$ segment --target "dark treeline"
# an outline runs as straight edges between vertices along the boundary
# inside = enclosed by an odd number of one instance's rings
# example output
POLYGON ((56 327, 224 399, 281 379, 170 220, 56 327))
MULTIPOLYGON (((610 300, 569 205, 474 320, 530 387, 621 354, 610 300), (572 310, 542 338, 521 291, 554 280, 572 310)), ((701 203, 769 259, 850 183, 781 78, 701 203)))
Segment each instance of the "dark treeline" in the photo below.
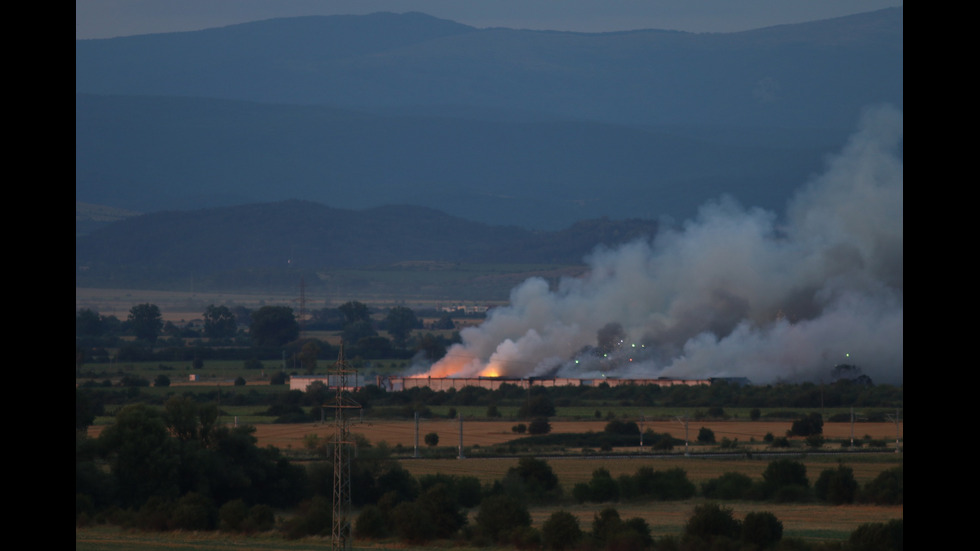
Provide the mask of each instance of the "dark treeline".
MULTIPOLYGON (((758 481, 735 472, 702 483, 700 490, 680 467, 659 471, 648 465, 614 479, 604 468, 597 468, 588 482, 576 484, 571 496, 564 494, 560 480, 546 461, 525 455, 499 480, 484 484, 472 475, 410 475, 382 442, 376 446, 359 437, 350 475, 351 503, 357 513, 352 536, 361 540, 395 539, 414 546, 442 540, 522 548, 589 549, 871 549, 874 542, 901 543, 902 521, 861 526, 843 547, 783 539, 782 522, 763 510, 738 518, 716 502, 732 499, 755 502, 764 510, 767 503, 810 502, 832 505, 855 503, 888 505, 903 504, 903 473, 901 465, 883 472, 863 487, 856 482, 852 470, 844 465, 826 469, 811 483, 803 463, 793 459, 774 459, 758 481), (695 507, 681 534, 655 539, 645 521, 620 518, 614 503, 689 499, 699 495, 711 500, 695 507), (592 503, 599 507, 590 529, 565 513, 564 507, 575 503, 592 503), (555 510, 540 527, 533 526, 528 508, 538 506, 555 510)), ((137 403, 124 407, 96 439, 88 437, 85 430, 76 430, 76 525, 110 524, 130 529, 203 531, 218 530, 230 533, 277 533, 288 539, 329 536, 332 528, 334 472, 329 443, 317 448, 317 459, 300 463, 290 461, 274 447, 258 448, 250 426, 231 427, 217 423, 217 406, 172 396, 161 409, 137 403)), ((76 405, 85 400, 83 391, 77 390, 76 405)))
MULTIPOLYGON (((432 408, 440 406, 485 408, 486 418, 499 417, 501 407, 517 408, 516 417, 520 419, 546 418, 561 414, 561 408, 595 405, 595 417, 605 416, 609 405, 632 407, 695 408, 694 418, 727 418, 726 408, 751 408, 749 419, 772 418, 797 418, 801 409, 859 407, 863 410, 900 408, 903 404, 903 387, 887 385, 860 385, 848 380, 820 386, 812 383, 755 386, 751 385, 738 386, 725 381, 717 381, 710 385, 661 387, 654 385, 625 385, 614 387, 604 384, 593 387, 532 387, 529 391, 514 384, 504 383, 494 390, 476 387, 438 391, 425 387, 396 391, 387 391, 372 383, 359 387, 351 396, 363 408, 364 414, 376 417, 412 418, 415 413, 432 417, 432 408)), ((246 385, 195 391, 186 395, 203 403, 220 398, 222 404, 231 405, 274 406, 289 403, 296 413, 304 406, 314 406, 324 403, 327 390, 324 385, 313 385, 306 391, 285 389, 288 375, 280 372, 271 382, 285 387, 280 391, 259 393, 246 385)), ((157 392, 142 392, 151 382, 125 375, 118 384, 94 379, 80 385, 100 416, 107 406, 140 402, 162 405, 168 397, 157 392)), ((291 421, 319 420, 321 412, 317 409, 291 421)), ((885 414, 862 413, 864 421, 885 421, 885 414)), ((846 421, 832 416, 829 421, 846 421)))

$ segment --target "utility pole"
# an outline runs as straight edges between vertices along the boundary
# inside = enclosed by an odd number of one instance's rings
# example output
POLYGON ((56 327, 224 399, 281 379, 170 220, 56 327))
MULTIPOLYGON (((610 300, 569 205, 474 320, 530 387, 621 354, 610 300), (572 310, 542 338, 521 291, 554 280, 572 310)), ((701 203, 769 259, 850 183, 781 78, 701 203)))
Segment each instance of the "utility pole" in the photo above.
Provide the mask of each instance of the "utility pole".
POLYGON ((415 429, 414 440, 414 457, 417 458, 419 457, 419 412, 415 412, 414 415, 415 424, 414 429, 415 429))
POLYGON ((685 450, 684 455, 689 457, 689 447, 688 424, 688 420, 685 416, 684 418, 678 417, 677 420, 681 422, 684 426, 685 430, 685 450))
POLYGON ((643 444, 644 428, 645 418, 641 413, 640 419, 640 423, 639 427, 640 431, 640 439, 639 443, 640 447, 640 451, 642 452, 643 444))
POLYGON ((463 448, 463 417, 461 411, 458 415, 459 427, 459 444, 458 459, 465 459, 463 448))
POLYGON ((899 414, 899 410, 897 407, 894 419, 896 430, 896 446, 895 453, 900 453, 900 437, 899 414))
POLYGON ((333 406, 335 411, 335 441, 333 462, 334 466, 333 513, 331 548, 336 551, 347 551, 351 549, 352 540, 351 533, 351 484, 350 469, 352 441, 350 436, 348 411, 355 408, 360 409, 360 405, 344 394, 348 386, 348 377, 357 372, 348 367, 344 358, 344 346, 341 342, 338 360, 330 372, 334 377, 336 388, 336 398, 333 406))

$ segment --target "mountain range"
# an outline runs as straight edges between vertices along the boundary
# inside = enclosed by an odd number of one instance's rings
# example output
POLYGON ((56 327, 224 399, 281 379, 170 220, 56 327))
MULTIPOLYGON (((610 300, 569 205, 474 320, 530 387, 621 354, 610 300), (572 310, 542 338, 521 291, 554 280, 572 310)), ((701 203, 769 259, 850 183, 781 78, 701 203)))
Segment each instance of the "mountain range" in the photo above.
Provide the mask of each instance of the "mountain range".
MULTIPOLYGON (((311 289, 329 286, 331 291, 353 286, 337 279, 337 273, 348 269, 398 271, 402 280, 408 272, 459 270, 462 265, 499 266, 479 269, 462 277, 470 284, 503 266, 527 265, 515 271, 523 273, 538 266, 580 266, 586 256, 599 246, 613 246, 637 239, 650 239, 656 235, 659 223, 649 220, 610 220, 606 218, 581 221, 561 231, 540 231, 510 226, 493 226, 454 217, 432 209, 410 205, 378 207, 360 211, 337 209, 307 201, 288 201, 186 211, 164 211, 120 218, 76 238, 76 285, 81 287, 166 288, 183 285, 204 289, 264 288, 268 290, 295 289, 300 277, 305 277, 311 289)), ((418 292, 411 278, 391 287, 400 292, 418 292)), ((496 287, 494 298, 502 300, 515 280, 496 287)))
POLYGON ((419 205, 482 223, 558 231, 582 219, 688 218, 705 202, 725 193, 746 204, 779 211, 792 191, 806 181, 850 133, 863 107, 903 102, 903 10, 896 8, 835 19, 734 33, 690 33, 655 30, 607 33, 583 33, 476 28, 418 13, 284 18, 198 31, 76 41, 76 201, 142 212, 197 209, 300 199, 354 211, 388 205, 419 205))

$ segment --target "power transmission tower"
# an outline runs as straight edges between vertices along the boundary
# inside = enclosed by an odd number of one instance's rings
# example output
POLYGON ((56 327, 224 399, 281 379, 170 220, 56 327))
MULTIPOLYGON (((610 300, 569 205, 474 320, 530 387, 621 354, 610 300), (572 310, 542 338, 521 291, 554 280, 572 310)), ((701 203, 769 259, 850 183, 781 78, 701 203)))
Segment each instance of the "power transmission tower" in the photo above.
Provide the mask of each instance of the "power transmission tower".
POLYGON ((344 358, 344 347, 341 341, 338 360, 328 374, 333 376, 336 387, 336 397, 333 405, 335 412, 335 441, 333 462, 334 468, 332 543, 332 550, 350 550, 352 545, 351 528, 351 486, 350 467, 353 443, 350 434, 348 412, 353 409, 359 409, 361 406, 344 393, 348 390, 348 380, 351 375, 356 375, 356 370, 348 367, 344 358))

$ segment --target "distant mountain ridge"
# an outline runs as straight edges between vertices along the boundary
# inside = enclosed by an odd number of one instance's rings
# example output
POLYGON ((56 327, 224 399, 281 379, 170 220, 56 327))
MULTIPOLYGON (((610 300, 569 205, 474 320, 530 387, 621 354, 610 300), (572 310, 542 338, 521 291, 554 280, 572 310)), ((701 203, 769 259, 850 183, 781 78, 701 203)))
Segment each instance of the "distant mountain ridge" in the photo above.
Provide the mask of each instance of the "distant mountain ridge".
POLYGON ((651 30, 597 34, 475 28, 417 13, 356 16, 313 16, 268 20, 200 31, 76 41, 76 92, 133 95, 175 95, 371 109, 396 106, 429 106, 453 103, 550 113, 564 117, 630 124, 738 124, 807 126, 850 125, 858 110, 871 102, 901 103, 903 10, 895 8, 829 20, 733 33, 700 34, 651 30))
POLYGON ((389 266, 410 261, 457 264, 582 264, 584 257, 598 245, 612 246, 638 238, 653 238, 659 225, 649 220, 612 221, 607 219, 581 221, 561 231, 545 232, 471 222, 428 208, 413 206, 386 206, 357 211, 333 208, 311 202, 293 200, 266 204, 255 204, 190 211, 166 211, 128 217, 76 238, 76 283, 81 286, 102 287, 125 281, 130 285, 161 286, 192 275, 203 282, 222 274, 241 272, 277 272, 381 266, 389 266))
POLYGON ((862 109, 877 103, 903 104, 903 10, 897 8, 835 19, 735 33, 701 34, 653 30, 595 34, 476 28, 418 13, 286 18, 191 32, 76 41, 76 200, 138 211, 189 209, 301 199, 356 210, 391 204, 421 205, 487 224, 555 230, 587 218, 688 218, 706 201, 728 193, 747 205, 779 210, 790 193, 822 168, 823 159, 850 133, 862 109))
POLYGON ((381 115, 321 106, 290 106, 195 98, 80 95, 76 95, 76 199, 144 212, 278 201, 293 198, 311 200, 344 208, 361 209, 387 204, 420 204, 483 223, 555 230, 579 220, 602 216, 656 218, 667 213, 679 218, 691 216, 702 203, 729 191, 748 204, 778 210, 791 190, 818 169, 832 142, 818 133, 783 147, 716 143, 634 127, 583 121, 544 120, 523 122, 461 119, 456 117, 381 115))

